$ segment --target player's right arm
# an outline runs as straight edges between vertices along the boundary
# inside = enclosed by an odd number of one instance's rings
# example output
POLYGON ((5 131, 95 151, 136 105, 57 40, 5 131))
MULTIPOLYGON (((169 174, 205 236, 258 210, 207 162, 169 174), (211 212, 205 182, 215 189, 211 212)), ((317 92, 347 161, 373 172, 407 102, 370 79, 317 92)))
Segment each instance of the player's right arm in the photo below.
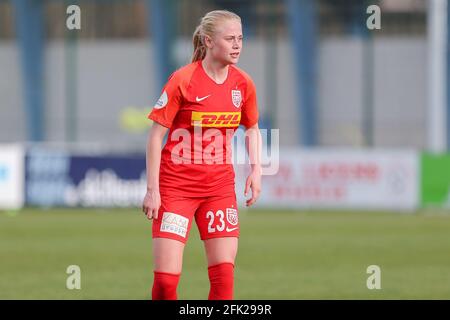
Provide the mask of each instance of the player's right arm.
POLYGON ((146 150, 146 159, 147 181, 147 189, 143 204, 143 211, 146 215, 148 219, 158 219, 158 212, 161 202, 159 187, 159 172, 161 160, 161 148, 163 139, 168 129, 155 121, 149 131, 146 150))
POLYGON ((142 209, 149 219, 158 218, 158 212, 161 202, 159 188, 159 174, 160 170, 162 142, 165 135, 172 126, 175 117, 180 109, 182 98, 183 81, 185 81, 186 76, 184 72, 177 71, 171 75, 163 89, 159 99, 148 116, 149 119, 153 120, 153 125, 150 130, 147 143, 146 154, 147 182, 147 190, 142 209))

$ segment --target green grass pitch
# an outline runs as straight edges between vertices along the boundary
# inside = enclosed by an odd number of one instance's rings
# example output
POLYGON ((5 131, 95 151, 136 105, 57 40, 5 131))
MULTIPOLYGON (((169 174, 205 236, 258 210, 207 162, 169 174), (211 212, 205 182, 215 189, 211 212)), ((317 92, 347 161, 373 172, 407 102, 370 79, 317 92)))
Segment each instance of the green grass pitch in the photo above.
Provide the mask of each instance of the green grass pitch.
MULTIPOLYGON (((450 299, 450 215, 417 213, 413 214, 370 212, 310 212, 251 210, 240 212, 241 236, 235 272, 235 299, 450 299), (381 267, 381 290, 369 290, 366 285, 367 269, 371 264, 381 267)), ((149 299, 152 280, 151 224, 139 210, 123 210, 55 209, 47 210, 25 209, 16 213, 0 211, 0 299, 149 299), (78 265, 81 269, 81 290, 66 289, 67 269, 68 265, 78 265)), ((194 224, 184 255, 184 266, 178 292, 179 299, 206 299, 208 291, 206 260, 197 229, 194 224)))

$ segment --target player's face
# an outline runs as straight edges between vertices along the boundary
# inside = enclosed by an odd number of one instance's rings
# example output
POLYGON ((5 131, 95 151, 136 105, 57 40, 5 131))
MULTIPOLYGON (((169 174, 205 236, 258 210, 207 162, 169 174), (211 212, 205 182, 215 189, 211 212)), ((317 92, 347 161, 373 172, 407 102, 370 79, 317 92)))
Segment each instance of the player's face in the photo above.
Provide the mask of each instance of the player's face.
POLYGON ((238 62, 242 47, 242 43, 243 39, 241 23, 237 20, 233 19, 229 19, 223 21, 218 27, 215 34, 211 40, 210 45, 210 50, 213 58, 219 61, 224 64, 235 64, 238 62))

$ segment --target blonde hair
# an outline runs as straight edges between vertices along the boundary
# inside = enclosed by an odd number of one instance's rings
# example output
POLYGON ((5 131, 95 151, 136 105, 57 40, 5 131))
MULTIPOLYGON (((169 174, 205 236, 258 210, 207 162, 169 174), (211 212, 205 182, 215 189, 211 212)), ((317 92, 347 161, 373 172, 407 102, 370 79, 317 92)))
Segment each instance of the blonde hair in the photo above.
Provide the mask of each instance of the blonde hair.
POLYGON ((216 31, 217 25, 222 21, 228 19, 237 19, 241 24, 241 18, 236 14, 232 12, 225 10, 216 10, 207 13, 201 20, 200 24, 197 27, 193 35, 193 46, 194 48, 192 58, 192 62, 196 61, 201 60, 205 57, 206 53, 206 47, 204 41, 204 37, 208 36, 212 37, 216 31))

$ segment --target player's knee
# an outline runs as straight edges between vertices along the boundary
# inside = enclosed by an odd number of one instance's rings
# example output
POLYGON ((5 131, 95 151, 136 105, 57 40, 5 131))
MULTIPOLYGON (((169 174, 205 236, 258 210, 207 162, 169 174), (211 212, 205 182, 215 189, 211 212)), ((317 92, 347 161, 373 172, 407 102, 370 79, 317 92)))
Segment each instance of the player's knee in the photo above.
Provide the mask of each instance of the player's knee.
POLYGON ((229 300, 233 299, 234 275, 234 264, 227 262, 208 267, 208 274, 210 282, 211 288, 210 286, 209 300, 229 300))
POLYGON ((154 279, 152 291, 152 300, 177 300, 177 288, 180 276, 180 274, 174 274, 154 271, 154 279))
POLYGON ((218 265, 222 263, 229 263, 234 264, 237 253, 238 247, 238 237, 225 237, 223 238, 214 238, 205 240, 206 253, 209 266, 213 266, 218 265))

